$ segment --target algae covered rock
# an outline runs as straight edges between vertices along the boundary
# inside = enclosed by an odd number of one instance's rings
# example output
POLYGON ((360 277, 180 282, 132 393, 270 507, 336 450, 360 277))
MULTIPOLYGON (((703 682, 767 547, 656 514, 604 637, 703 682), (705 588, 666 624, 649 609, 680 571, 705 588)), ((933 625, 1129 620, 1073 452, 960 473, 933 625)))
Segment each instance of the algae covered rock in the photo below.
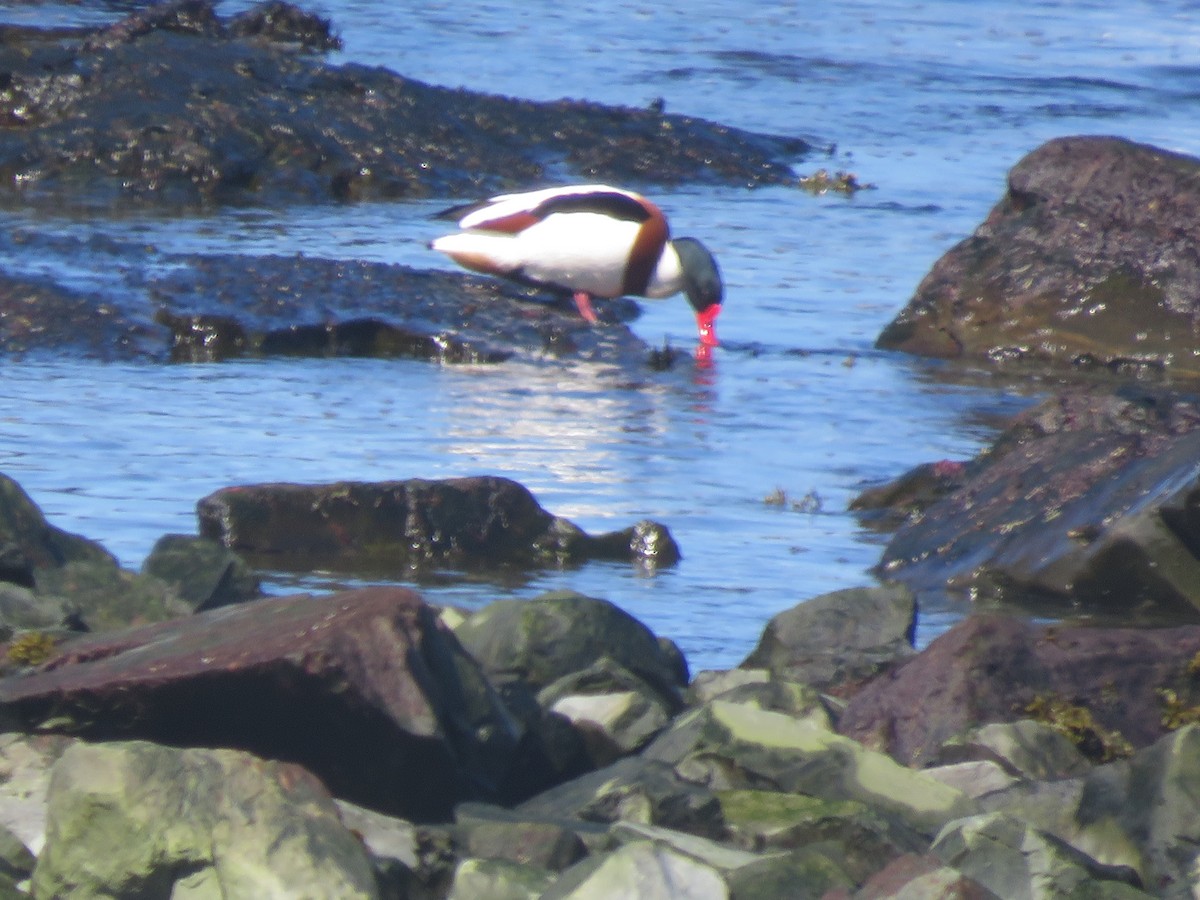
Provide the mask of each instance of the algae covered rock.
POLYGON ((765 668, 778 675, 820 688, 841 682, 856 681, 875 675, 888 664, 912 655, 916 616, 916 602, 912 592, 902 585, 888 585, 880 587, 848 589, 813 598, 774 616, 767 625, 756 647, 741 665, 747 668, 765 668))
POLYGON ((460 861, 456 867, 447 900, 479 900, 484 897, 490 900, 539 900, 555 881, 555 874, 534 866, 504 859, 468 857, 460 861))
POLYGON ((724 900, 730 896, 728 886, 717 870, 670 847, 646 840, 627 844, 612 852, 585 860, 565 872, 548 892, 542 895, 543 900, 610 900, 617 897, 637 897, 641 900, 676 900, 683 897, 692 900, 724 900))
POLYGON ((878 338, 878 346, 931 356, 1031 360, 1135 370, 1146 367, 1195 374, 1200 368, 1195 338, 1200 292, 1200 258, 1194 225, 1200 212, 1200 160, 1114 137, 1074 136, 1053 139, 1027 155, 1009 173, 1006 193, 974 234, 944 254, 918 287, 914 298, 878 338))
POLYGON ((66 622, 96 630, 119 628, 135 622, 160 621, 191 612, 188 606, 180 600, 174 588, 155 577, 122 570, 114 556, 94 541, 69 533, 49 523, 43 513, 16 481, 0 474, 0 632, 17 628, 47 628, 66 622))
POLYGON ((719 800, 710 788, 682 779, 668 763, 639 756, 629 757, 545 791, 516 807, 516 813, 523 817, 549 817, 577 819, 590 823, 632 822, 647 825, 654 825, 708 838, 722 838, 726 833, 719 800))
POLYGON ((1005 900, 1041 900, 1045 898, 1087 897, 1103 900, 1140 900, 1153 896, 1141 890, 1137 874, 1127 868, 1103 866, 1062 840, 1001 813, 991 813, 950 822, 932 844, 932 853, 1005 900))
POLYGON ((718 790, 765 789, 788 793, 801 793, 831 800, 856 800, 896 817, 922 833, 932 834, 947 821, 965 813, 970 807, 962 793, 918 771, 905 768, 886 755, 868 750, 858 743, 805 720, 728 701, 715 700, 703 707, 678 718, 672 727, 652 743, 642 756, 669 763, 684 779, 718 790))
POLYGON ((361 843, 341 822, 335 804, 318 780, 298 766, 269 762, 239 751, 169 748, 142 742, 121 742, 109 744, 76 744, 56 764, 50 786, 46 844, 33 871, 33 892, 38 896, 108 897, 157 896, 223 897, 250 900, 266 897, 377 898, 373 868, 361 843))
POLYGON ((566 591, 547 593, 530 600, 497 600, 468 618, 455 631, 456 636, 495 681, 520 679, 538 690, 565 676, 585 670, 602 658, 608 658, 650 684, 655 690, 678 703, 679 677, 676 661, 664 652, 654 634, 641 622, 608 601, 566 591))
POLYGON ((1195 786, 1200 783, 1200 725, 1187 725, 1126 760, 1098 768, 1087 777, 1074 816, 1072 840, 1098 859, 1139 869, 1145 884, 1177 893, 1196 883, 1200 872, 1195 849, 1200 842, 1200 801, 1195 786))
POLYGON ((183 600, 196 611, 242 602, 262 596, 258 577, 242 559, 218 543, 188 535, 165 535, 157 541, 143 564, 142 571, 172 586, 183 600))

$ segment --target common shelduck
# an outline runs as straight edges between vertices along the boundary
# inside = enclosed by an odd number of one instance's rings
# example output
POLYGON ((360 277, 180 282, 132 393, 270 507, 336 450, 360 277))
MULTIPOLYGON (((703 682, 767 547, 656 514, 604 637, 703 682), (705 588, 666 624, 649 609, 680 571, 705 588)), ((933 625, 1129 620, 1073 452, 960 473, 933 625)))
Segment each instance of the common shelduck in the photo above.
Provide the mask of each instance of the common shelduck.
POLYGON ((435 239, 430 245, 467 269, 531 285, 571 291, 580 314, 591 323, 598 322, 590 301, 594 297, 611 298, 628 295, 659 299, 683 291, 695 311, 701 347, 709 348, 718 345, 714 322, 722 307, 723 285, 714 257, 700 241, 690 238, 670 239, 668 222, 659 207, 637 193, 603 185, 577 185, 502 195, 476 203, 454 207, 438 214, 438 218, 456 219, 461 231, 435 239))

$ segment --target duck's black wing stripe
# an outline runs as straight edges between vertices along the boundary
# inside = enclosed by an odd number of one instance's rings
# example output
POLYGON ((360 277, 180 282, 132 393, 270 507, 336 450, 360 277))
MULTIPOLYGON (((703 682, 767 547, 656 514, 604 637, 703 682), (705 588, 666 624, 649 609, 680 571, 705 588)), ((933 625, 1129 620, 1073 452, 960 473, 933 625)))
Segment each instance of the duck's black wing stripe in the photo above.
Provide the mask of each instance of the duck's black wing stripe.
POLYGON ((491 205, 495 201, 489 200, 475 201, 450 207, 439 211, 431 215, 431 219, 458 221, 470 214, 491 205))
POLYGON ((650 218, 651 214, 642 203, 631 197, 618 193, 594 193, 566 194, 550 198, 540 204, 533 212, 540 219, 555 213, 571 213, 586 212, 602 214, 616 219, 640 223, 650 218))

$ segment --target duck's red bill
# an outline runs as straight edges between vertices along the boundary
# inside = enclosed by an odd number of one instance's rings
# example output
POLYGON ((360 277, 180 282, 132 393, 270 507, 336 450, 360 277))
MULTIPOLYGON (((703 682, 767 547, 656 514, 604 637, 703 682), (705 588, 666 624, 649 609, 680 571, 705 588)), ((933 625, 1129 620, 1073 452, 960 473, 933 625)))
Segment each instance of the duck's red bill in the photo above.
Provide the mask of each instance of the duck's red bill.
POLYGON ((719 342, 715 329, 715 321, 722 308, 721 304, 714 304, 705 310, 697 313, 696 317, 700 341, 702 345, 711 347, 718 346, 719 342))

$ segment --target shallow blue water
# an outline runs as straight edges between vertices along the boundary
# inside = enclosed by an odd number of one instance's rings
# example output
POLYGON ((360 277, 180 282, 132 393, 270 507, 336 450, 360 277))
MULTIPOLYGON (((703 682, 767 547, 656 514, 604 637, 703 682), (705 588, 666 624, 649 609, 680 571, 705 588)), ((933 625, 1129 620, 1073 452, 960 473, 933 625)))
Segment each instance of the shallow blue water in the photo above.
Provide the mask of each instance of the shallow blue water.
MULTIPOLYGON (((802 136, 835 150, 798 163, 798 170, 847 169, 878 187, 850 199, 785 189, 691 188, 655 192, 678 233, 701 236, 719 257, 729 293, 715 368, 701 380, 649 373, 637 386, 603 367, 528 365, 441 367, 411 361, 281 360, 159 367, 70 362, 6 364, 0 384, 0 469, 18 479, 57 525, 99 540, 134 568, 164 532, 195 532, 194 502, 214 489, 234 483, 503 474, 529 485, 544 506, 594 532, 652 517, 669 525, 685 555, 678 568, 653 573, 614 563, 543 573, 517 584, 454 583, 422 585, 431 600, 474 605, 563 586, 612 600, 682 644, 694 669, 734 665, 750 651, 769 616, 821 592, 869 583, 881 539, 860 529, 845 505, 860 488, 928 460, 969 456, 989 439, 996 414, 1019 409, 1030 397, 1001 383, 948 381, 936 366, 870 348, 939 255, 973 230, 1002 193, 1004 174, 1023 154, 1058 134, 1112 133, 1200 155, 1200 31, 1186 3, 861 2, 749 4, 698 0, 671 10, 663 4, 609 3, 599 12, 544 1, 428 3, 400 11, 392 4, 348 0, 315 7, 334 20, 347 45, 333 60, 381 65, 422 80, 539 99, 569 96, 635 106, 663 97, 668 109, 751 129, 802 136), (797 504, 764 503, 778 489, 797 504)), ((123 216, 106 222, 6 215, 0 225, 135 237, 162 249, 304 254, 441 266, 425 249, 436 202, 239 211, 183 219, 123 216)), ((650 304, 635 329, 649 342, 689 346, 695 334, 685 303, 650 304)), ((72 5, 7 8, 0 20, 65 24, 103 19, 105 14, 72 5)), ((925 642, 963 610, 923 609, 919 636, 925 642)), ((56 272, 80 285, 105 275, 82 262, 56 272)), ((0 264, 29 271, 50 263, 25 257, 0 264)))

